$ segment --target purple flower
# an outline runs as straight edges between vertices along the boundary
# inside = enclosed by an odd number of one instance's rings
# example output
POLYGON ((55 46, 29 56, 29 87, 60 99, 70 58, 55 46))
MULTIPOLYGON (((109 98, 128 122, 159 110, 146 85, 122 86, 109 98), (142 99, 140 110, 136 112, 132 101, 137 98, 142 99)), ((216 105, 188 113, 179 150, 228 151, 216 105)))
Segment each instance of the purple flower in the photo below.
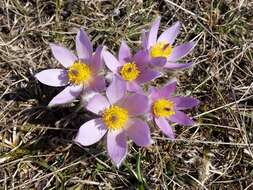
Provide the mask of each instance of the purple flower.
POLYGON ((87 106, 86 109, 100 116, 100 117, 89 121, 85 123, 81 126, 77 135, 74 141, 79 144, 84 146, 88 146, 93 144, 97 142, 107 133, 107 150, 114 164, 119 167, 125 158, 127 153, 127 136, 131 138, 138 146, 147 146, 151 144, 151 140, 149 126, 141 119, 137 117, 140 116, 146 112, 148 108, 148 98, 144 95, 139 94, 135 93, 126 97, 126 83, 122 80, 116 76, 114 76, 111 85, 106 89, 106 98, 100 94, 95 95, 90 101, 87 106))
POLYGON ((148 67, 148 61, 149 57, 146 55, 148 55, 145 51, 145 50, 138 51, 136 54, 132 56, 130 49, 127 44, 123 41, 122 42, 119 51, 118 60, 108 51, 103 51, 103 56, 105 63, 110 70, 115 74, 125 81, 126 81, 127 86, 127 90, 131 92, 141 92, 142 90, 140 86, 140 84, 142 84, 154 79, 161 75, 160 74, 160 73, 156 71, 152 70, 148 67))
POLYGON ((160 66, 171 69, 177 69, 186 68, 192 65, 192 62, 187 63, 183 64, 182 63, 178 63, 179 60, 189 54, 196 44, 196 42, 188 42, 174 47, 174 42, 180 31, 181 26, 180 22, 175 22, 172 26, 168 28, 157 38, 161 17, 158 17, 154 22, 151 28, 148 32, 144 31, 142 34, 142 45, 145 50, 147 50, 150 57, 150 61, 153 66, 160 66))
POLYGON ((150 104, 150 113, 156 124, 164 134, 170 138, 174 139, 175 135, 168 121, 174 122, 179 124, 184 125, 190 126, 194 124, 194 121, 187 116, 182 110, 184 110, 195 107, 199 104, 198 100, 191 97, 184 97, 178 96, 172 97, 172 92, 173 94, 176 89, 176 82, 173 82, 159 89, 155 88, 151 89, 150 92, 149 96, 151 101, 150 104))
POLYGON ((76 37, 76 49, 78 57, 64 47, 54 44, 50 44, 51 49, 54 56, 62 65, 66 69, 50 69, 44 70, 36 74, 35 77, 41 82, 47 85, 57 87, 63 86, 67 86, 64 90, 57 95, 50 101, 49 106, 53 106, 72 102, 75 99, 83 92, 97 91, 101 91, 105 89, 105 80, 103 76, 98 75, 100 70, 102 66, 102 58, 101 60, 102 47, 97 48, 94 54, 92 45, 86 33, 82 30, 81 28, 76 37))

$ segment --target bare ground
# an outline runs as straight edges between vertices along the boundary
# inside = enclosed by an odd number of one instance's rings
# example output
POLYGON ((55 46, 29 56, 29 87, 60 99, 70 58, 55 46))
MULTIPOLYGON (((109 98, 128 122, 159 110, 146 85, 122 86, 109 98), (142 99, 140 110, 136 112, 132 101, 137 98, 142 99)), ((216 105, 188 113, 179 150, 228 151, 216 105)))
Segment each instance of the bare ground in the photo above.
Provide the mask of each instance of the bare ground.
POLYGON ((230 189, 234 190, 245 189, 253 189, 253 82, 253 3, 249 0, 224 0, 220 1, 203 0, 175 1, 163 0, 155 1, 151 0, 125 1, 115 0, 111 1, 37 0, 0 0, 0 109, 0 189, 138 189, 230 189), (201 100, 201 105, 188 113, 195 118, 197 124, 192 127, 174 126, 178 138, 173 142, 163 136, 159 131, 152 128, 155 144, 149 148, 139 148, 130 143, 127 161, 119 170, 113 167, 106 153, 103 142, 87 148, 81 148, 71 142, 80 125, 93 116, 78 108, 78 104, 50 109, 46 106, 50 99, 61 90, 43 85, 34 79, 34 74, 42 69, 60 67, 52 56, 48 46, 49 42, 60 43, 73 50, 75 34, 81 26, 89 33, 95 45, 103 44, 117 52, 121 39, 126 40, 131 47, 136 50, 140 43, 139 39, 141 30, 148 27, 158 14, 162 16, 161 30, 178 20, 184 24, 178 43, 190 40, 197 36, 199 42, 193 53, 185 59, 194 60, 194 67, 189 70, 174 72, 168 72, 166 76, 154 82, 158 84, 176 76, 179 82, 178 89, 179 94, 191 95, 201 100))

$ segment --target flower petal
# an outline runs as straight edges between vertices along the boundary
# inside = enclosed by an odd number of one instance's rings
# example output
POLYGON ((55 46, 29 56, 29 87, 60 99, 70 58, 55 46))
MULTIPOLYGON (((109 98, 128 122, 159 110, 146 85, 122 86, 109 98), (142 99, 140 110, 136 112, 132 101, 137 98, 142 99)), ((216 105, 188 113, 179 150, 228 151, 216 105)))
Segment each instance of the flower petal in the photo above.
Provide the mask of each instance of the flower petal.
POLYGON ((173 97, 172 100, 175 104, 175 108, 178 110, 183 110, 195 107, 196 106, 200 103, 199 100, 196 99, 191 97, 173 97))
POLYGON ((86 108, 86 107, 90 101, 94 96, 98 94, 99 93, 92 90, 88 87, 84 89, 83 89, 82 93, 80 95, 80 105, 81 105, 86 108))
POLYGON ((148 48, 149 48, 155 44, 157 39, 157 36, 159 28, 161 17, 159 17, 161 16, 157 17, 155 21, 153 23, 151 28, 149 32, 148 41, 148 48))
POLYGON ((144 30, 143 29, 141 36, 141 40, 143 49, 146 49, 144 50, 148 49, 148 40, 149 32, 144 30))
POLYGON ((125 158, 127 154, 127 141, 126 136, 124 131, 118 130, 110 130, 112 131, 108 131, 107 138, 107 150, 110 157, 115 165, 119 168, 120 164, 121 165, 125 158))
POLYGON ((166 99, 170 97, 171 95, 176 89, 177 82, 175 81, 172 82, 159 89, 153 89, 151 93, 151 99, 154 100, 161 98, 165 98, 166 99))
POLYGON ((77 98, 80 94, 83 88, 83 86, 74 86, 70 85, 68 86, 62 91, 52 99, 48 105, 49 106, 51 107, 54 106, 62 104, 66 104, 71 102, 77 98))
POLYGON ((133 60, 137 65, 138 69, 142 70, 147 68, 150 61, 149 56, 149 54, 148 50, 140 50, 133 56, 133 60))
POLYGON ((125 63, 129 61, 131 60, 129 60, 132 56, 131 51, 129 47, 124 40, 123 42, 122 40, 121 45, 119 51, 118 60, 119 58, 120 63, 124 64, 125 63))
POLYGON ((177 22, 175 23, 167 29, 159 36, 158 41, 159 42, 166 42, 170 44, 173 44, 180 31, 181 25, 181 23, 179 22, 177 22))
POLYGON ((86 32, 82 29, 80 29, 76 36, 76 48, 79 59, 89 60, 91 58, 93 51, 92 43, 91 42, 86 32))
POLYGON ((171 62, 175 62, 186 56, 186 55, 190 53, 190 52, 194 47, 196 44, 196 42, 189 42, 175 47, 173 48, 171 53, 169 57, 168 56, 168 61, 171 62))
POLYGON ((139 93, 143 92, 143 91, 139 84, 134 81, 130 82, 125 83, 127 84, 127 85, 126 89, 127 87, 127 91, 132 92, 141 92, 139 93))
POLYGON ((123 107, 128 110, 128 111, 131 116, 135 116, 143 114, 148 110, 148 100, 147 96, 140 94, 135 93, 131 95, 130 95, 125 98, 123 103, 122 104, 123 107))
POLYGON ((93 80, 90 85, 91 89, 96 92, 100 92, 104 90, 106 86, 105 80, 104 76, 96 76, 93 80))
POLYGON ((88 146, 93 144, 97 142, 104 136, 107 131, 107 129, 100 118, 96 119, 94 119, 89 121, 85 123, 80 127, 77 135, 74 141, 79 144, 84 146, 88 146))
POLYGON ((150 134, 150 130, 148 125, 143 121, 139 119, 135 118, 136 119, 131 119, 128 124, 128 127, 126 129, 127 135, 133 140, 136 145, 141 146, 149 146, 152 142, 150 134))
POLYGON ((71 52, 66 48, 55 44, 50 44, 50 47, 53 54, 55 58, 56 59, 66 68, 70 67, 78 58, 71 52))
POLYGON ((36 74, 35 77, 42 83, 51 86, 57 87, 64 86, 68 84, 68 80, 67 71, 63 69, 46 69, 48 70, 44 70, 36 74))
POLYGON ((183 125, 185 125, 189 126, 194 125, 194 121, 191 119, 184 113, 180 111, 175 111, 175 114, 168 118, 170 121, 183 125))
POLYGON ((167 59, 164 57, 155 57, 157 58, 153 58, 150 60, 150 64, 153 66, 158 67, 162 67, 166 65, 167 59))
POLYGON ((172 139, 175 139, 175 135, 173 131, 171 126, 170 126, 168 122, 165 118, 159 117, 161 118, 155 118, 155 122, 162 132, 168 137, 172 139))
POLYGON ((146 83, 152 80, 153 80, 161 75, 161 73, 157 71, 149 69, 148 69, 141 71, 140 75, 136 80, 139 84, 146 83))
POLYGON ((113 104, 117 102, 123 98, 125 96, 126 92, 126 82, 121 79, 115 75, 114 74, 112 81, 110 85, 107 89, 106 92, 107 97, 110 103, 113 104))
POLYGON ((96 95, 92 97, 88 103, 88 106, 87 104, 86 109, 96 114, 99 114, 108 107, 110 106, 110 105, 106 97, 105 97, 100 94, 96 94, 96 95))
POLYGON ((187 68, 191 66, 192 66, 193 62, 183 63, 175 63, 167 62, 164 66, 165 68, 172 69, 182 69, 187 68))
POLYGON ((98 73, 102 66, 103 65, 102 56, 103 47, 99 46, 101 47, 97 47, 97 48, 94 55, 92 57, 91 66, 92 70, 96 72, 97 73, 98 73))
POLYGON ((117 73, 118 69, 118 66, 119 68, 122 64, 108 51, 107 50, 103 51, 103 58, 107 67, 112 71, 112 72, 117 73))

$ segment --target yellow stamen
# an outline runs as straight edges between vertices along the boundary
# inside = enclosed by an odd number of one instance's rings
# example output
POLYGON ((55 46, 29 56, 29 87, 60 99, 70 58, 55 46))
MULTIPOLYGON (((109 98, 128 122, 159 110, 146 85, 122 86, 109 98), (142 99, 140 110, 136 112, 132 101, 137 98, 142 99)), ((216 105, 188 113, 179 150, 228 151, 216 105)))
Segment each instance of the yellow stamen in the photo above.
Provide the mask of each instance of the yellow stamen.
POLYGON ((139 76, 140 72, 137 66, 134 62, 128 62, 130 63, 125 63, 122 67, 120 71, 120 73, 123 79, 128 81, 132 81, 136 79, 139 76))
POLYGON ((165 42, 159 42, 157 43, 153 46, 151 47, 150 56, 154 58, 159 57, 163 57, 168 58, 172 51, 172 46, 169 44, 165 42))
POLYGON ((164 99, 158 99, 160 100, 156 100, 153 104, 152 108, 153 112, 156 117, 169 117, 175 114, 174 107, 174 103, 171 101, 164 99))
POLYGON ((73 84, 78 85, 88 83, 88 82, 91 78, 91 70, 88 65, 89 64, 84 63, 79 60, 80 61, 77 61, 71 65, 68 71, 68 75, 69 81, 73 84))
POLYGON ((128 111, 125 109, 118 106, 112 105, 104 111, 102 115, 102 119, 104 123, 108 129, 115 130, 123 128, 128 120, 128 111))

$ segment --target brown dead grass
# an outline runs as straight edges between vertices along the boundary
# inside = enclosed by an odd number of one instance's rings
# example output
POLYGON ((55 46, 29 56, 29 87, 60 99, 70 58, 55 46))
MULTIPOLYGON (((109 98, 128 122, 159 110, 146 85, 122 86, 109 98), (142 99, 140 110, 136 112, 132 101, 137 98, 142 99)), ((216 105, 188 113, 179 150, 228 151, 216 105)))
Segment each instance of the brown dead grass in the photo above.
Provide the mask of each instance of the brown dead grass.
POLYGON ((59 0, 53 1, 1 0, 0 5, 0 98, 0 141, 0 189, 134 189, 138 188, 155 189, 253 189, 253 156, 252 152, 253 138, 253 103, 252 99, 253 63, 253 5, 251 1, 243 0, 231 1, 178 1, 163 0, 157 1, 148 0, 128 1, 79 1, 67 0, 62 2, 59 0), (184 26, 178 42, 187 41, 198 35, 200 40, 193 54, 189 57, 195 62, 195 66, 190 70, 171 73, 166 77, 157 81, 158 83, 175 76, 179 79, 179 94, 190 94, 201 100, 201 105, 190 113, 197 120, 197 125, 190 127, 175 126, 177 140, 173 142, 163 137, 157 130, 153 130, 154 145, 146 149, 141 149, 131 144, 126 162, 119 170, 112 166, 107 156, 102 142, 90 147, 82 149, 72 143, 79 126, 91 117, 86 111, 76 109, 76 103, 69 107, 61 107, 50 109, 46 107, 50 99, 61 90, 41 85, 34 78, 34 73, 46 68, 53 68, 59 66, 52 56, 48 46, 49 42, 62 43, 67 47, 74 50, 74 38, 78 28, 83 27, 90 35, 95 45, 105 44, 117 52, 121 39, 125 39, 133 49, 138 49, 141 29, 148 27, 157 14, 162 15, 162 30, 179 19, 184 26), (138 158, 141 154, 141 176, 137 177, 138 158))

